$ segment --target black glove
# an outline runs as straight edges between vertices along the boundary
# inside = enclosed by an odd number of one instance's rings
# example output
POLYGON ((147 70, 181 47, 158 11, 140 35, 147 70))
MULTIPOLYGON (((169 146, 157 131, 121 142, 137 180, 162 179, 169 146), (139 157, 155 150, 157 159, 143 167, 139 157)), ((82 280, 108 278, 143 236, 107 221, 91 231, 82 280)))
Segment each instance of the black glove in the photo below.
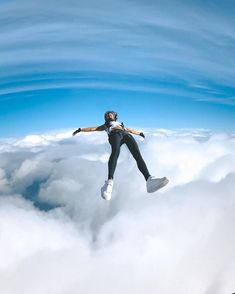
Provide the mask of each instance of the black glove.
POLYGON ((143 132, 142 131, 139 135, 145 139, 145 136, 143 132))
POLYGON ((74 131, 72 135, 74 136, 75 135, 80 132, 81 132, 81 128, 78 128, 78 129, 74 131))

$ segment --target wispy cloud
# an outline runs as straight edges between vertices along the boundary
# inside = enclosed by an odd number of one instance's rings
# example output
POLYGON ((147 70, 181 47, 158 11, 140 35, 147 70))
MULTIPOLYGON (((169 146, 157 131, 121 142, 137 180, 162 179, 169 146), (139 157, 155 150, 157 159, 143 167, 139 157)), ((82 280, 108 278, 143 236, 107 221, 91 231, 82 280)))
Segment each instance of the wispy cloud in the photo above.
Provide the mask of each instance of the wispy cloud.
POLYGON ((203 99, 198 99, 199 101, 210 102, 220 104, 234 106, 235 104, 235 97, 219 98, 208 97, 203 99))
POLYGON ((139 74, 143 77, 151 75, 157 77, 167 76, 192 83, 209 80, 232 86, 234 79, 234 41, 235 37, 234 22, 231 11, 234 10, 233 3, 230 10, 224 3, 222 10, 219 3, 203 3, 203 6, 193 1, 169 1, 163 3, 159 1, 148 1, 144 3, 140 1, 110 2, 100 1, 98 7, 93 0, 85 3, 78 1, 65 2, 45 1, 36 2, 23 1, 5 3, 1 5, 0 30, 0 39, 1 67, 5 70, 1 74, 2 79, 6 76, 20 75, 28 68, 30 73, 35 71, 47 72, 51 70, 57 73, 66 63, 71 72, 75 67, 77 72, 87 70, 91 71, 112 72, 130 74, 139 74))

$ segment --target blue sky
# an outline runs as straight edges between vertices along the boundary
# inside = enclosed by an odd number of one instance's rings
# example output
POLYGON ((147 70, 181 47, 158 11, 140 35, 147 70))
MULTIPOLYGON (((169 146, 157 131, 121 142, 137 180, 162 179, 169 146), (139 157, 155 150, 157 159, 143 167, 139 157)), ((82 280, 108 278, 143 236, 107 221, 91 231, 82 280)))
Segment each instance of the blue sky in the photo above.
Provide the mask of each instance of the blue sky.
POLYGON ((235 19, 235 1, 118 1, 49 1, 23 1, 0 1, 0 118, 0 137, 4 137, 42 132, 55 129, 100 125, 103 121, 103 113, 108 109, 113 109, 119 112, 120 120, 129 126, 157 128, 204 128, 216 131, 235 131, 235 19))

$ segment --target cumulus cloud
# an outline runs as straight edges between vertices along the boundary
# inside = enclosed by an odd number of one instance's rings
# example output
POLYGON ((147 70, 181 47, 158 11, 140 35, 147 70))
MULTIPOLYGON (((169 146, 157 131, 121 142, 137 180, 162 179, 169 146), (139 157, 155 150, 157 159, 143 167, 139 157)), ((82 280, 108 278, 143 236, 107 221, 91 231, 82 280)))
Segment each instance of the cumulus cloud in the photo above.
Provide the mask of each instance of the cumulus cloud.
POLYGON ((152 174, 159 176, 167 176, 171 179, 168 186, 154 194, 146 194, 145 182, 127 148, 123 146, 116 171, 113 198, 109 203, 100 198, 100 188, 107 175, 107 164, 110 150, 105 133, 83 133, 71 138, 72 130, 36 135, 29 135, 23 138, 0 139, 0 288, 2 293, 12 294, 119 293, 189 293, 216 294, 231 293, 235 291, 234 276, 235 272, 234 235, 235 218, 234 213, 235 154, 234 150, 235 138, 233 134, 218 134, 205 130, 165 130, 145 129, 146 141, 136 138, 144 158, 152 174))

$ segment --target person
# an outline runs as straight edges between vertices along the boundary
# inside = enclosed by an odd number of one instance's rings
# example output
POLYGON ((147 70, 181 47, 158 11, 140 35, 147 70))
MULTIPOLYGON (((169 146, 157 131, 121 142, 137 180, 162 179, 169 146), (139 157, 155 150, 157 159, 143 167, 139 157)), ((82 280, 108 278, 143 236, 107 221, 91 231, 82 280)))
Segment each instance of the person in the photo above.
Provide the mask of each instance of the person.
POLYGON ((106 131, 108 135, 108 140, 111 146, 111 152, 108 163, 108 178, 105 182, 101 189, 101 196, 106 200, 110 200, 112 196, 114 174, 120 152, 120 147, 125 143, 133 156, 136 161, 138 168, 143 175, 146 181, 146 187, 148 193, 152 193, 158 190, 166 185, 170 181, 165 177, 161 178, 157 178, 151 175, 141 154, 137 143, 132 135, 138 135, 145 138, 144 133, 136 130, 124 127, 124 124, 118 121, 118 114, 114 111, 106 111, 104 115, 105 123, 99 126, 95 127, 79 128, 73 132, 73 136, 81 132, 106 131))

